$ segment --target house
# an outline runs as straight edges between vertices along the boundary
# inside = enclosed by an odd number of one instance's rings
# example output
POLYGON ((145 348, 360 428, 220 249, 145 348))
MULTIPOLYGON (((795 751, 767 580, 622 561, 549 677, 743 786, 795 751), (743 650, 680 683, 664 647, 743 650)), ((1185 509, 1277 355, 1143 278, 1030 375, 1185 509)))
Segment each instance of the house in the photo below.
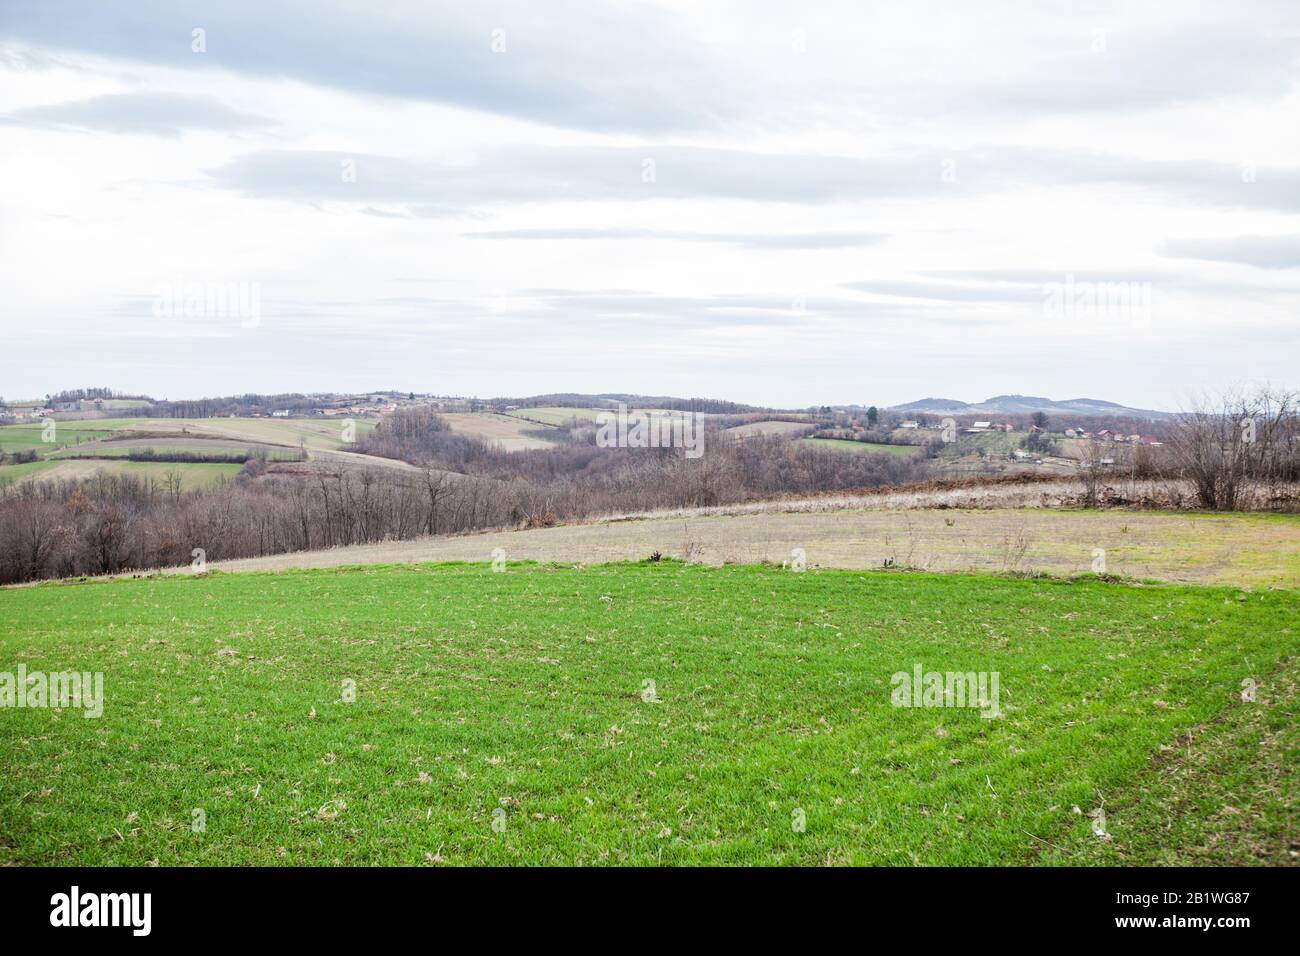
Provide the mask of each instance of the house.
POLYGON ((276 410, 272 412, 272 417, 279 418, 287 418, 290 414, 288 410, 276 410))
POLYGON ((991 421, 975 421, 972 426, 975 430, 980 431, 988 430, 991 426, 991 421))
POLYGON ((905 421, 901 423, 900 427, 904 429, 919 429, 919 421, 905 421))
POLYGON ((1160 446, 1164 443, 1152 436, 1140 436, 1140 441, 1143 445, 1154 446, 1160 446))

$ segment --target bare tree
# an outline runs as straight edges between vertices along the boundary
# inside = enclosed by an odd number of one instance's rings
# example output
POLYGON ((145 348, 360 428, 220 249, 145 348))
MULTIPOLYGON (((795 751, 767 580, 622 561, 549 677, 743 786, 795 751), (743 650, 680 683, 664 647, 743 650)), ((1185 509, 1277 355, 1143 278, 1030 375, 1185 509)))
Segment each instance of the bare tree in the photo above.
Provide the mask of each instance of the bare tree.
POLYGON ((1259 481, 1273 493, 1279 483, 1294 480, 1297 468, 1297 395, 1265 388, 1252 393, 1233 391, 1210 400, 1202 399, 1195 408, 1179 415, 1171 440, 1172 459, 1179 475, 1191 483, 1198 504, 1209 510, 1236 510, 1249 481, 1259 481))

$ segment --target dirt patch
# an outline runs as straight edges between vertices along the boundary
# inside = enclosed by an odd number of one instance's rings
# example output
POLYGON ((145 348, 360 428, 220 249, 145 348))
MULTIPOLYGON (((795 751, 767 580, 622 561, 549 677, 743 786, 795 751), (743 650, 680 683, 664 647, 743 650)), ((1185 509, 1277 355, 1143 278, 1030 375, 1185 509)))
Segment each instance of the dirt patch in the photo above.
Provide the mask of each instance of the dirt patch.
POLYGON ((529 433, 548 427, 514 417, 487 413, 443 413, 441 417, 445 419, 454 432, 497 443, 506 451, 553 448, 555 444, 529 433))
POLYGON ((730 436, 745 437, 757 435, 787 435, 811 430, 813 424, 806 422, 774 421, 764 421, 760 422, 752 422, 725 430, 725 434, 730 436))
POLYGON ((708 564, 792 562, 801 551, 808 568, 909 568, 942 571, 1042 573, 1064 576, 1099 573, 1116 576, 1184 582, 1300 587, 1300 519, 1276 516, 1224 515, 1207 516, 1117 511, 1070 512, 1035 509, 826 510, 625 520, 448 537, 433 537, 220 563, 214 566, 230 571, 455 560, 488 561, 494 549, 502 548, 508 560, 593 564, 646 558, 654 553, 708 564))

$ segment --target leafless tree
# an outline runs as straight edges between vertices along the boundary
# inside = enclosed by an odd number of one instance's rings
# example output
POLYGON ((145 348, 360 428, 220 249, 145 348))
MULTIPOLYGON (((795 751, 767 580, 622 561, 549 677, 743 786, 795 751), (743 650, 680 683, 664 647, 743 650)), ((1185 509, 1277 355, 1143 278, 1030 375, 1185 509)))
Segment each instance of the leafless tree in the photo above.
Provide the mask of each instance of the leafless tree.
POLYGON ((1249 482, 1260 482, 1272 497, 1281 483, 1295 480, 1300 446, 1297 442, 1297 394, 1264 388, 1252 392, 1234 391, 1209 399, 1200 399, 1192 409, 1179 415, 1169 444, 1176 473, 1190 483, 1199 505, 1210 510, 1235 510, 1249 482))

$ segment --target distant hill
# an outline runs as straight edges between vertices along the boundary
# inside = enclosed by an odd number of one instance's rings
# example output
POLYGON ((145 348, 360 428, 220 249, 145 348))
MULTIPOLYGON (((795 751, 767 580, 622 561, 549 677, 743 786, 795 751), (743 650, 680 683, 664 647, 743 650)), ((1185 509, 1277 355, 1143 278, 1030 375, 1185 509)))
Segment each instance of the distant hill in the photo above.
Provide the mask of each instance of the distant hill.
POLYGON ((896 412, 967 414, 1024 414, 1037 412, 1084 417, 1123 417, 1155 419, 1169 418, 1171 413, 1153 410, 1138 409, 1103 400, 1084 398, 1058 401, 1043 397, 1016 395, 998 395, 977 404, 942 398, 929 398, 891 407, 896 412))

